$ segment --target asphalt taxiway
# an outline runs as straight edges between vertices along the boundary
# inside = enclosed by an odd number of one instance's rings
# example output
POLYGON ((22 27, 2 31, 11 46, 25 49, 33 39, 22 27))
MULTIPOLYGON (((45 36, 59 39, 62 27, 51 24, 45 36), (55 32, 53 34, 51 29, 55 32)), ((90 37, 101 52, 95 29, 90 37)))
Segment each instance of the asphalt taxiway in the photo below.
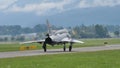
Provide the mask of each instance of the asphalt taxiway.
POLYGON ((120 47, 120 43, 119 45, 112 45, 100 46, 92 47, 88 47, 74 48, 73 47, 72 52, 67 52, 69 51, 64 52, 63 49, 48 49, 47 52, 45 52, 42 50, 35 50, 21 51, 7 52, 0 52, 0 58, 12 58, 16 57, 29 56, 42 55, 56 54, 70 53, 81 52, 90 52, 97 51, 110 50, 114 50, 118 49, 119 51, 120 47))

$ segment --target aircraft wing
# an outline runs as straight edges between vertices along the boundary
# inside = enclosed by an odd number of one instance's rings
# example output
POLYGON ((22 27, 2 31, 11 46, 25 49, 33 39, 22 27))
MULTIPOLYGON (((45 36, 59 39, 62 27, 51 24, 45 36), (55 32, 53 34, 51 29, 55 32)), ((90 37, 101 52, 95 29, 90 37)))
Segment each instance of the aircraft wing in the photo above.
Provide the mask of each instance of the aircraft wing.
POLYGON ((46 40, 36 40, 32 41, 20 42, 20 44, 24 44, 31 43, 42 43, 46 40))
POLYGON ((64 42, 68 42, 79 43, 85 43, 83 42, 75 39, 65 38, 61 41, 64 42))

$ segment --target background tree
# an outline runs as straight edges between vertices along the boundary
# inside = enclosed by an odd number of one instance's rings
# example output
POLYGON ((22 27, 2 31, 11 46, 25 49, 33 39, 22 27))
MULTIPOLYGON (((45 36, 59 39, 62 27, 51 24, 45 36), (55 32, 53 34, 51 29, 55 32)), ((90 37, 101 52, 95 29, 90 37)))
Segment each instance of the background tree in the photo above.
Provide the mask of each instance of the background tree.
POLYGON ((104 38, 108 37, 108 33, 107 28, 106 28, 101 25, 97 25, 99 24, 95 25, 95 29, 96 37, 99 38, 104 38))
POLYGON ((115 31, 114 33, 118 38, 120 33, 119 31, 115 31))
POLYGON ((39 24, 35 26, 34 26, 33 30, 35 31, 33 32, 39 33, 47 31, 47 26, 44 24, 39 24))

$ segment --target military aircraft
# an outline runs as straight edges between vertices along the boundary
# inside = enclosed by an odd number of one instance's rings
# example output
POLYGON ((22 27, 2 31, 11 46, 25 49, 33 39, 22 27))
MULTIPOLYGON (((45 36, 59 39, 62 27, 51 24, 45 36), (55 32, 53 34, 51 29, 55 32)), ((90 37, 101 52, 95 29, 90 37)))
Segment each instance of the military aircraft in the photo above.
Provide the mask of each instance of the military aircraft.
POLYGON ((59 44, 57 45, 62 44, 65 46, 63 46, 63 50, 66 51, 66 43, 70 43, 69 47, 69 51, 73 50, 72 49, 73 43, 85 43, 83 42, 72 38, 68 30, 64 28, 65 29, 56 30, 52 30, 52 28, 48 21, 47 19, 48 32, 46 36, 48 37, 42 40, 38 40, 25 42, 22 42, 22 44, 29 43, 41 43, 39 44, 43 43, 42 49, 43 47, 45 53, 47 50, 46 45, 48 44, 54 46, 55 44, 59 44))

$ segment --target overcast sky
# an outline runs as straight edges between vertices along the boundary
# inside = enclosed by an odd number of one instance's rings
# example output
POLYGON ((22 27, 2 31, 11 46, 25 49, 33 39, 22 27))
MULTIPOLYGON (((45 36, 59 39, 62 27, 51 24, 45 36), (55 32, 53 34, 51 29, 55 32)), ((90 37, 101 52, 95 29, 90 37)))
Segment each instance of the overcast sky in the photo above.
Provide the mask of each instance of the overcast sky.
MULTIPOLYGON (((16 23, 17 24, 18 21, 20 20, 24 20, 24 22, 23 22, 24 24, 23 25, 25 25, 25 22, 26 22, 26 24, 28 24, 28 22, 29 22, 29 25, 31 23, 32 26, 32 22, 34 23, 34 22, 36 22, 37 25, 37 22, 39 22, 39 21, 34 21, 35 19, 32 18, 37 18, 37 17, 40 17, 42 19, 44 18, 44 19, 47 19, 48 18, 48 15, 50 17, 50 16, 53 16, 57 14, 58 15, 58 14, 62 14, 63 13, 69 12, 70 11, 78 9, 77 10, 82 10, 82 9, 93 9, 94 8, 96 9, 96 8, 104 8, 104 7, 113 8, 120 5, 120 0, 0 0, 0 14, 2 17, 0 17, 0 23, 1 23, 1 25, 7 25, 7 24, 10 24, 11 25, 11 24, 15 24, 16 23), (31 22, 28 21, 29 19, 33 19, 33 21, 31 22), (18 21, 14 21, 14 19, 18 20, 18 21), (27 18, 29 18, 28 20, 27 18), (6 22, 5 20, 7 20, 6 22), (30 15, 30 14, 32 14, 30 15), (32 16, 34 16, 32 17, 32 16), (42 17, 44 17, 42 18, 42 17), (47 17, 45 18, 45 17, 47 17), (18 14, 18 15, 17 15, 18 14), (19 17, 18 16, 19 16, 19 17), (26 17, 25 17, 26 16, 26 17), (31 16, 31 17, 30 16, 31 16), (12 17, 12 18, 11 18, 12 17), (25 18, 24 18, 25 17, 25 18), (17 18, 17 19, 16 19, 17 18), (23 18, 23 19, 22 18, 23 18)), ((22 24, 19 23, 21 26, 22 24)), ((55 22, 55 20, 53 22, 55 22)), ((74 17, 73 17, 74 20, 74 17)), ((22 23, 22 21, 21 22, 22 23)), ((42 21, 42 22, 44 22, 42 21)), ((113 12, 114 13, 114 12, 113 12)), ((64 16, 64 15, 63 15, 64 16)), ((38 20, 38 19, 37 19, 38 20)), ((57 21, 56 21, 57 22, 57 21)), ((61 21, 62 22, 62 21, 61 21)))

